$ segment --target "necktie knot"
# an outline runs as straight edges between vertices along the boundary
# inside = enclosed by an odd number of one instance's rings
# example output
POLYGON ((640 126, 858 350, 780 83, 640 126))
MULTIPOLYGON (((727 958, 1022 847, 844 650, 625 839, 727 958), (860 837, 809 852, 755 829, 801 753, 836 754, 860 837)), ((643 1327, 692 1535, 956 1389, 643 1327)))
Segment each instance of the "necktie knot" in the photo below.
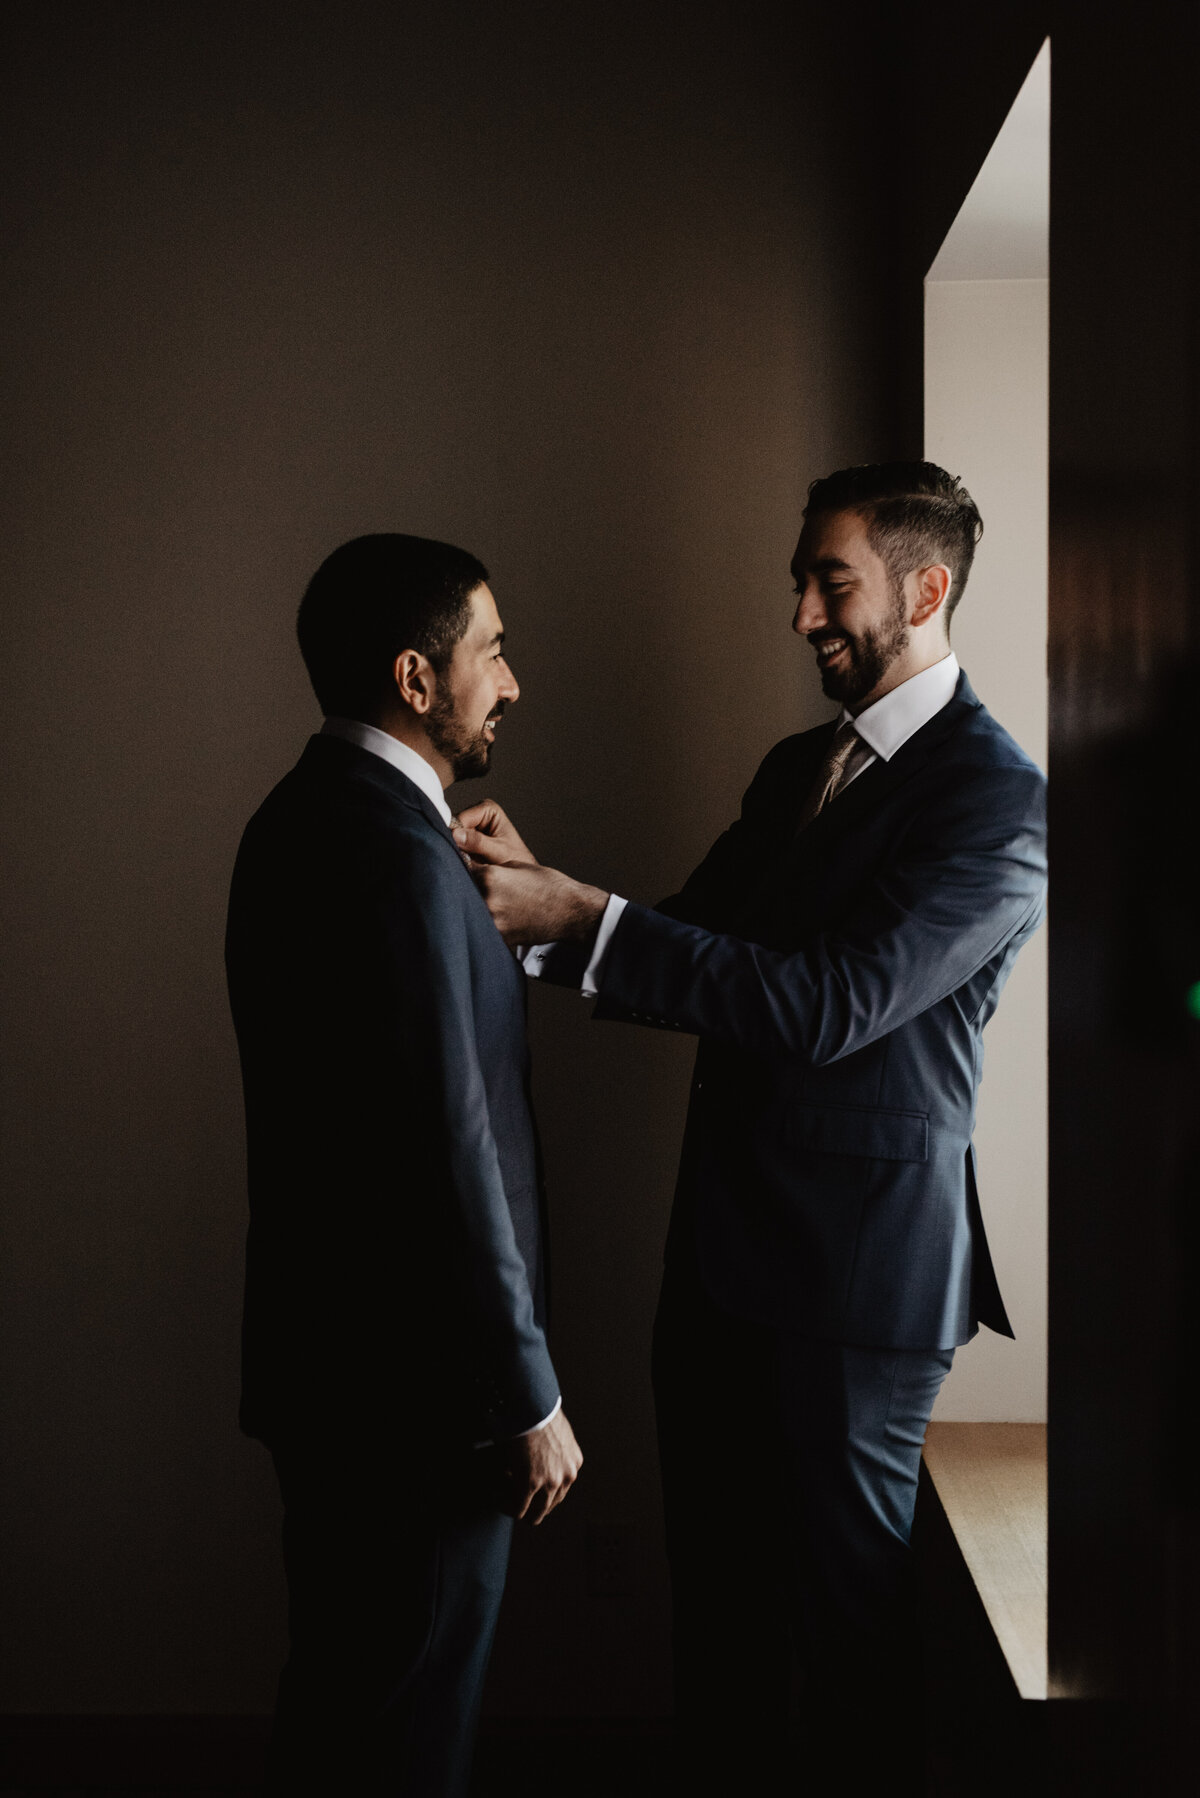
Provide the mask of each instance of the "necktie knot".
POLYGON ((839 726, 831 740, 801 811, 798 828, 802 829, 814 819, 836 795, 844 783, 850 759, 861 742, 852 720, 847 719, 839 726))

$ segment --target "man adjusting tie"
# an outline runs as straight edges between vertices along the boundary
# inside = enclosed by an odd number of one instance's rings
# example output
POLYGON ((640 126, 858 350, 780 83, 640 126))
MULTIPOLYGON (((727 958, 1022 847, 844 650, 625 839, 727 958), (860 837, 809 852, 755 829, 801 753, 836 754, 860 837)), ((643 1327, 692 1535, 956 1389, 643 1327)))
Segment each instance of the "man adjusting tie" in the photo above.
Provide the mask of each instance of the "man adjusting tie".
POLYGON ((949 622, 965 586, 982 523, 963 485, 932 463, 853 467, 813 483, 792 568, 797 599, 793 628, 816 652, 824 692, 842 706, 838 720, 778 743, 752 780, 739 815, 676 895, 651 911, 539 866, 495 806, 461 813, 459 831, 499 929, 509 943, 551 945, 527 952, 527 971, 562 980, 586 958, 602 1016, 694 1033, 699 1041, 656 1326, 654 1371, 673 1596, 677 1722, 692 1778, 716 1789, 745 1789, 783 1764, 794 1651, 805 1673, 801 1764, 837 1768, 834 1790, 918 1791, 921 1753, 911 1610, 909 1541, 924 1428, 954 1352, 982 1324, 1011 1335, 993 1271, 977 1197, 971 1137, 985 1026, 1019 949, 1043 918, 1045 881, 1044 776, 979 702, 949 646, 949 622))

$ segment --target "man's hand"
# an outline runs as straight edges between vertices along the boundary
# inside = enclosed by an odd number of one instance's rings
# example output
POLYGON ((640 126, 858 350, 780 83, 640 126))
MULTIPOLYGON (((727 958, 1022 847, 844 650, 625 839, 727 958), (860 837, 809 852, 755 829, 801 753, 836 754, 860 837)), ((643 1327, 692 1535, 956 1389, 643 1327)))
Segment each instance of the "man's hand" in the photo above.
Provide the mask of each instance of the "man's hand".
POLYGON ((471 870, 500 934, 510 947, 520 944, 537 944, 571 939, 586 940, 600 922, 610 895, 575 881, 561 872, 533 863, 512 862, 493 866, 480 863, 471 870))
POLYGON ((610 895, 576 881, 537 862, 499 805, 489 800, 464 810, 454 821, 453 836, 469 864, 502 937, 509 946, 573 939, 585 940, 599 923, 610 895))
POLYGON ((453 835, 461 851, 475 860, 490 862, 520 862, 539 865, 500 806, 494 801, 486 800, 461 811, 454 819, 453 835))
POLYGON ((584 1459, 566 1416, 561 1410, 540 1429, 500 1445, 506 1464, 505 1478, 510 1500, 505 1507, 517 1520, 527 1517, 536 1526, 564 1499, 578 1475, 584 1459))

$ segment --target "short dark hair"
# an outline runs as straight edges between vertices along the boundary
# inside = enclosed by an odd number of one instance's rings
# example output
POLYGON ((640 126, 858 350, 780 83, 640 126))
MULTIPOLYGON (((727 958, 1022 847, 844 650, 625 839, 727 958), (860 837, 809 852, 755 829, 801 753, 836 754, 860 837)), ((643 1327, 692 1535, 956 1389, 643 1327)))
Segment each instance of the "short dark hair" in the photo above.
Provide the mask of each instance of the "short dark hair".
POLYGON ((804 516, 850 509, 864 517, 869 544, 884 562, 893 585, 899 591, 908 572, 939 562, 949 567, 953 578, 945 609, 947 626, 965 587, 983 526, 979 511, 960 479, 929 461, 864 464, 840 470, 811 484, 804 516))
POLYGON ((300 648, 322 712, 371 722, 392 689, 392 670, 397 656, 410 648, 427 657, 437 674, 444 671, 470 620, 469 595, 489 577, 479 559, 449 544, 398 533, 381 533, 357 537, 332 552, 313 575, 300 604, 297 626, 300 648))

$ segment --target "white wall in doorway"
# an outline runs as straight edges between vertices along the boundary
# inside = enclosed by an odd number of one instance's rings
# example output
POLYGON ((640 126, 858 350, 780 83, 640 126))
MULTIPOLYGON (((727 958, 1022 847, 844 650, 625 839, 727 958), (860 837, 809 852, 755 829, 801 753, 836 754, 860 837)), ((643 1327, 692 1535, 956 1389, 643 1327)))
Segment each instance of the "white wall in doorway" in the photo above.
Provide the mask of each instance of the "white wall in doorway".
MULTIPOLYGON (((1047 728, 1048 255, 1049 46, 1044 47, 925 284, 925 455, 963 478, 986 525, 970 581, 952 628, 953 646, 980 698, 1032 757, 1045 767, 1047 728)), ((1046 1416, 1047 1304, 1047 1102, 1046 929, 1023 950, 985 1037, 986 1061, 976 1131, 982 1207, 997 1271, 1017 1339, 1014 1343, 984 1331, 958 1354, 934 1415, 943 1420, 1040 1421, 1046 1416)))

